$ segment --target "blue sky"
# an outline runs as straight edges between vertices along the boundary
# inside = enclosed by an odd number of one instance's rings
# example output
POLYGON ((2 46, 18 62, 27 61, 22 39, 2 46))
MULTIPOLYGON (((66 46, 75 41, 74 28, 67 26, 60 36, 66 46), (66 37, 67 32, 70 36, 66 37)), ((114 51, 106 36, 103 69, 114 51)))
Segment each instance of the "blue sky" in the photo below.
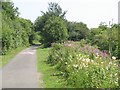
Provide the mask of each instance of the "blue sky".
POLYGON ((14 3, 15 7, 18 7, 19 9, 20 14, 21 12, 20 17, 22 17, 28 19, 30 19, 33 23, 37 17, 42 15, 41 12, 42 11, 47 11, 49 1, 50 2, 55 2, 59 4, 63 10, 67 10, 66 19, 70 21, 74 21, 86 23, 89 28, 97 27, 100 23, 102 20, 102 22, 106 22, 107 26, 110 20, 111 22, 112 18, 114 23, 118 23, 118 3, 120 0, 12 0, 14 3))

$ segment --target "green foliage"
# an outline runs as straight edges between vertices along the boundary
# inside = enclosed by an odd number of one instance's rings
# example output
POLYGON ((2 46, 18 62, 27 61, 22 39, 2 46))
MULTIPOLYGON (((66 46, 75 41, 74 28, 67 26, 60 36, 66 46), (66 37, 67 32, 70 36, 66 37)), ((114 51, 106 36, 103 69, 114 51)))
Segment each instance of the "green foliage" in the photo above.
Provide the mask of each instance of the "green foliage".
POLYGON ((23 46, 28 46, 30 42, 29 43, 30 34, 31 36, 32 26, 32 22, 29 20, 28 20, 21 18, 18 17, 18 13, 17 8, 14 8, 14 4, 11 2, 3 2, 1 3, 2 5, 2 54, 6 54, 9 51, 18 47, 23 46))
MULTIPOLYGON (((62 78, 59 76, 55 76, 53 75, 59 71, 57 71, 53 68, 55 67, 52 67, 46 63, 46 61, 49 55, 49 53, 51 49, 52 48, 43 48, 45 49, 38 48, 37 51, 37 67, 38 75, 40 73, 41 74, 42 72, 43 76, 42 78, 43 80, 43 84, 40 79, 39 82, 40 89, 42 85, 42 88, 51 88, 51 90, 54 88, 62 88, 66 88, 65 83, 66 83, 63 78, 62 78)), ((63 89, 59 89, 61 90, 63 89)))
POLYGON ((62 73, 63 78, 66 80, 68 85, 70 85, 75 88, 114 88, 118 87, 118 66, 117 59, 116 61, 114 56, 111 60, 108 54, 104 52, 104 53, 100 51, 97 48, 87 45, 82 46, 84 42, 77 44, 70 42, 72 43, 66 42, 68 43, 60 44, 55 44, 53 45, 52 50, 49 56, 48 61, 51 65, 55 66, 56 69, 62 73))
POLYGON ((41 33, 42 37, 44 41, 43 42, 48 45, 51 45, 51 43, 58 42, 62 42, 66 40, 67 40, 67 35, 68 37, 67 32, 67 30, 63 20, 59 17, 55 16, 50 17, 48 20, 47 20, 42 32, 41 33))
POLYGON ((118 57, 120 60, 120 38, 119 40, 120 36, 120 24, 118 24, 118 57))
POLYGON ((41 38, 40 42, 44 44, 45 46, 49 46, 51 43, 56 42, 60 42, 66 40, 67 36, 67 31, 66 26, 64 22, 64 17, 66 12, 65 11, 63 12, 60 6, 56 3, 49 3, 48 12, 44 13, 45 12, 41 12, 44 14, 40 17, 39 17, 35 20, 34 27, 35 32, 39 33, 39 34, 41 38))
POLYGON ((1 2, 0 5, 2 4, 2 9, 4 10, 5 16, 6 14, 8 18, 9 17, 11 19, 15 19, 15 17, 19 15, 18 8, 16 8, 18 7, 14 8, 14 3, 10 2, 1 2))
POLYGON ((110 46, 112 50, 111 50, 111 54, 117 57, 118 57, 118 52, 119 54, 118 49, 118 41, 119 43, 118 38, 118 26, 119 25, 115 24, 110 28, 106 26, 108 25, 101 25, 97 28, 94 28, 90 30, 90 33, 87 38, 88 42, 92 44, 90 45, 97 45, 98 46, 100 50, 105 50, 110 51, 109 48, 110 50, 110 46))
POLYGON ((53 2, 49 3, 48 12, 52 15, 58 16, 59 17, 64 18, 64 17, 66 13, 66 11, 62 11, 62 8, 57 4, 59 3, 51 3, 53 2))
POLYGON ((46 13, 42 12, 43 14, 43 15, 38 17, 35 21, 34 26, 35 31, 37 32, 41 32, 43 28, 44 27, 47 20, 52 16, 56 16, 62 18, 60 19, 64 19, 64 17, 66 13, 66 11, 62 11, 62 8, 56 3, 51 3, 53 2, 49 3, 48 11, 44 12, 46 13))
POLYGON ((87 25, 81 22, 80 23, 74 22, 67 22, 67 27, 69 34, 69 40, 78 41, 82 39, 86 39, 86 38, 89 33, 89 28, 88 30, 87 25))

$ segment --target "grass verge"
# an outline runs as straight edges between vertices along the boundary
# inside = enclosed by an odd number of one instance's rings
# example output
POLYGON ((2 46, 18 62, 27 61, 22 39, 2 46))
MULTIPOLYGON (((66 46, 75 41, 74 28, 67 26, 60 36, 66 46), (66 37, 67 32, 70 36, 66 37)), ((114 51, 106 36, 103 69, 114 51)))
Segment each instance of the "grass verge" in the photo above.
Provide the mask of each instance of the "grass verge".
POLYGON ((43 48, 38 48, 37 51, 37 69, 38 73, 42 73, 43 75, 43 87, 46 88, 66 88, 65 83, 65 81, 61 78, 63 77, 57 76, 53 76, 54 73, 56 73, 58 72, 54 69, 55 68, 46 63, 47 58, 49 54, 50 48, 46 48, 42 49, 43 48))
POLYGON ((9 61, 10 59, 11 61, 11 57, 12 58, 16 55, 22 50, 26 48, 27 47, 21 47, 17 48, 13 50, 12 50, 5 55, 0 55, 0 68, 1 68, 6 65, 9 61))

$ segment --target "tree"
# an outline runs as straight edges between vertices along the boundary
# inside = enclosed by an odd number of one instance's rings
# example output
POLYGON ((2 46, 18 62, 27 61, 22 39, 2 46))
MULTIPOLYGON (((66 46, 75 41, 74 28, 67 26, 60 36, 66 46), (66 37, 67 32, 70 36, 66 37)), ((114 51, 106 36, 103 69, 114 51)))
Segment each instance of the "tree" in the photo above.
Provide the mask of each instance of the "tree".
POLYGON ((1 19, 2 23, 2 54, 5 54, 11 50, 21 46, 23 47, 24 46, 28 46, 30 43, 30 39, 29 39, 31 34, 32 28, 32 22, 30 20, 22 19, 24 18, 19 18, 18 13, 18 8, 15 8, 13 3, 11 2, 2 2, 0 3, 2 6, 2 21, 1 19))
POLYGON ((59 3, 51 3, 53 2, 49 3, 48 11, 44 12, 42 10, 42 14, 44 15, 38 17, 35 21, 34 24, 35 33, 36 32, 41 32, 44 26, 45 26, 45 22, 51 17, 53 16, 57 16, 64 20, 64 16, 65 18, 66 11, 61 10, 63 9, 57 4, 59 3))
POLYGON ((76 22, 67 22, 67 27, 69 34, 69 40, 78 41, 82 39, 86 39, 86 38, 89 33, 89 28, 88 30, 87 25, 81 22, 80 23, 76 22))
POLYGON ((99 24, 101 25, 97 28, 94 28, 90 30, 90 34, 89 34, 87 39, 89 43, 91 43, 93 45, 97 45, 98 46, 100 50, 105 50, 109 51, 109 45, 111 42, 111 55, 113 56, 117 56, 115 57, 119 58, 119 53, 118 49, 119 51, 118 46, 119 41, 118 37, 119 33, 118 35, 118 25, 116 24, 112 25, 112 27, 110 28, 106 26, 108 25, 99 24), (110 31, 111 28, 111 33, 110 31))
POLYGON ((59 3, 51 3, 53 2, 49 3, 48 11, 51 15, 52 14, 56 16, 60 16, 58 17, 64 18, 67 11, 62 11, 62 8, 57 4, 59 3))
POLYGON ((12 19, 14 19, 16 15, 17 17, 19 14, 17 6, 15 9, 14 4, 13 2, 3 2, 1 3, 0 4, 2 4, 2 9, 3 11, 7 16, 8 17, 12 19))
MULTIPOLYGON (((51 28, 54 31, 54 33, 56 33, 56 31, 58 31, 60 29, 61 33, 64 33, 64 32, 62 32, 67 29, 65 28, 66 26, 61 23, 64 23, 65 24, 64 21, 65 19, 64 18, 65 17, 66 11, 62 11, 61 7, 57 3, 52 3, 53 2, 49 3, 48 11, 44 13, 44 12, 42 12, 43 14, 42 16, 40 16, 35 20, 35 23, 34 23, 34 31, 40 35, 41 38, 43 39, 40 40, 41 43, 48 44, 48 47, 51 43, 55 41, 61 41, 60 38, 62 39, 62 37, 64 37, 64 34, 63 34, 63 36, 60 36, 60 35, 56 34, 56 36, 55 36, 55 34, 54 34, 54 36, 51 36, 51 35, 53 35, 53 33, 48 33, 48 32, 51 32, 51 28), (50 37, 46 37, 46 35, 50 36, 51 39, 50 41, 48 41, 49 39, 46 39, 50 37), (63 31, 61 31, 61 28, 63 28, 63 31), (53 21, 50 20, 53 19, 53 21), (57 37, 60 36, 60 38, 57 37), (59 21, 57 22, 57 20, 59 21), (56 23, 56 25, 54 23, 56 23), (58 26, 60 24, 60 26, 58 26), (51 27, 49 25, 51 25, 51 27), (51 37, 53 37, 53 39, 51 37), (56 37, 56 40, 55 37, 56 37), (54 19, 55 18, 55 20, 54 19), (60 26, 62 26, 60 27, 60 26), (56 27, 58 27, 56 28, 56 27), (57 30, 55 31, 55 30, 57 30), (57 39, 59 39, 57 40, 57 39), (50 24, 51 23, 51 24, 50 24), (48 27, 49 27, 49 28, 48 27), (50 28, 50 29, 49 28, 50 28), (58 35, 58 36, 57 35, 58 35), (47 43, 48 42, 48 43, 47 43)), ((65 35, 67 31, 65 31, 65 35)), ((65 41, 63 40, 63 41, 65 41)), ((62 35, 62 34, 61 34, 62 35)))
POLYGON ((50 43, 58 42, 62 42, 66 40, 67 40, 68 35, 66 26, 64 22, 61 18, 56 16, 53 16, 49 18, 46 22, 42 32, 41 33, 43 39, 43 43, 49 46, 50 45, 52 44, 50 43))

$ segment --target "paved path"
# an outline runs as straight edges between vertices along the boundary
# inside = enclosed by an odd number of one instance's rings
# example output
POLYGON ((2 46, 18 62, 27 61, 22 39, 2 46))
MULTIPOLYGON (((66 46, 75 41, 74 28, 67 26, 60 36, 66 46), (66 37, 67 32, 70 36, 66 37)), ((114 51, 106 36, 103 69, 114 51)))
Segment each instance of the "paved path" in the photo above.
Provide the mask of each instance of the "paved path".
POLYGON ((38 88, 38 78, 37 74, 36 59, 36 50, 37 46, 31 46, 31 47, 24 50, 17 55, 11 60, 10 61, 4 68, 3 66, 2 73, 2 88, 38 88))

